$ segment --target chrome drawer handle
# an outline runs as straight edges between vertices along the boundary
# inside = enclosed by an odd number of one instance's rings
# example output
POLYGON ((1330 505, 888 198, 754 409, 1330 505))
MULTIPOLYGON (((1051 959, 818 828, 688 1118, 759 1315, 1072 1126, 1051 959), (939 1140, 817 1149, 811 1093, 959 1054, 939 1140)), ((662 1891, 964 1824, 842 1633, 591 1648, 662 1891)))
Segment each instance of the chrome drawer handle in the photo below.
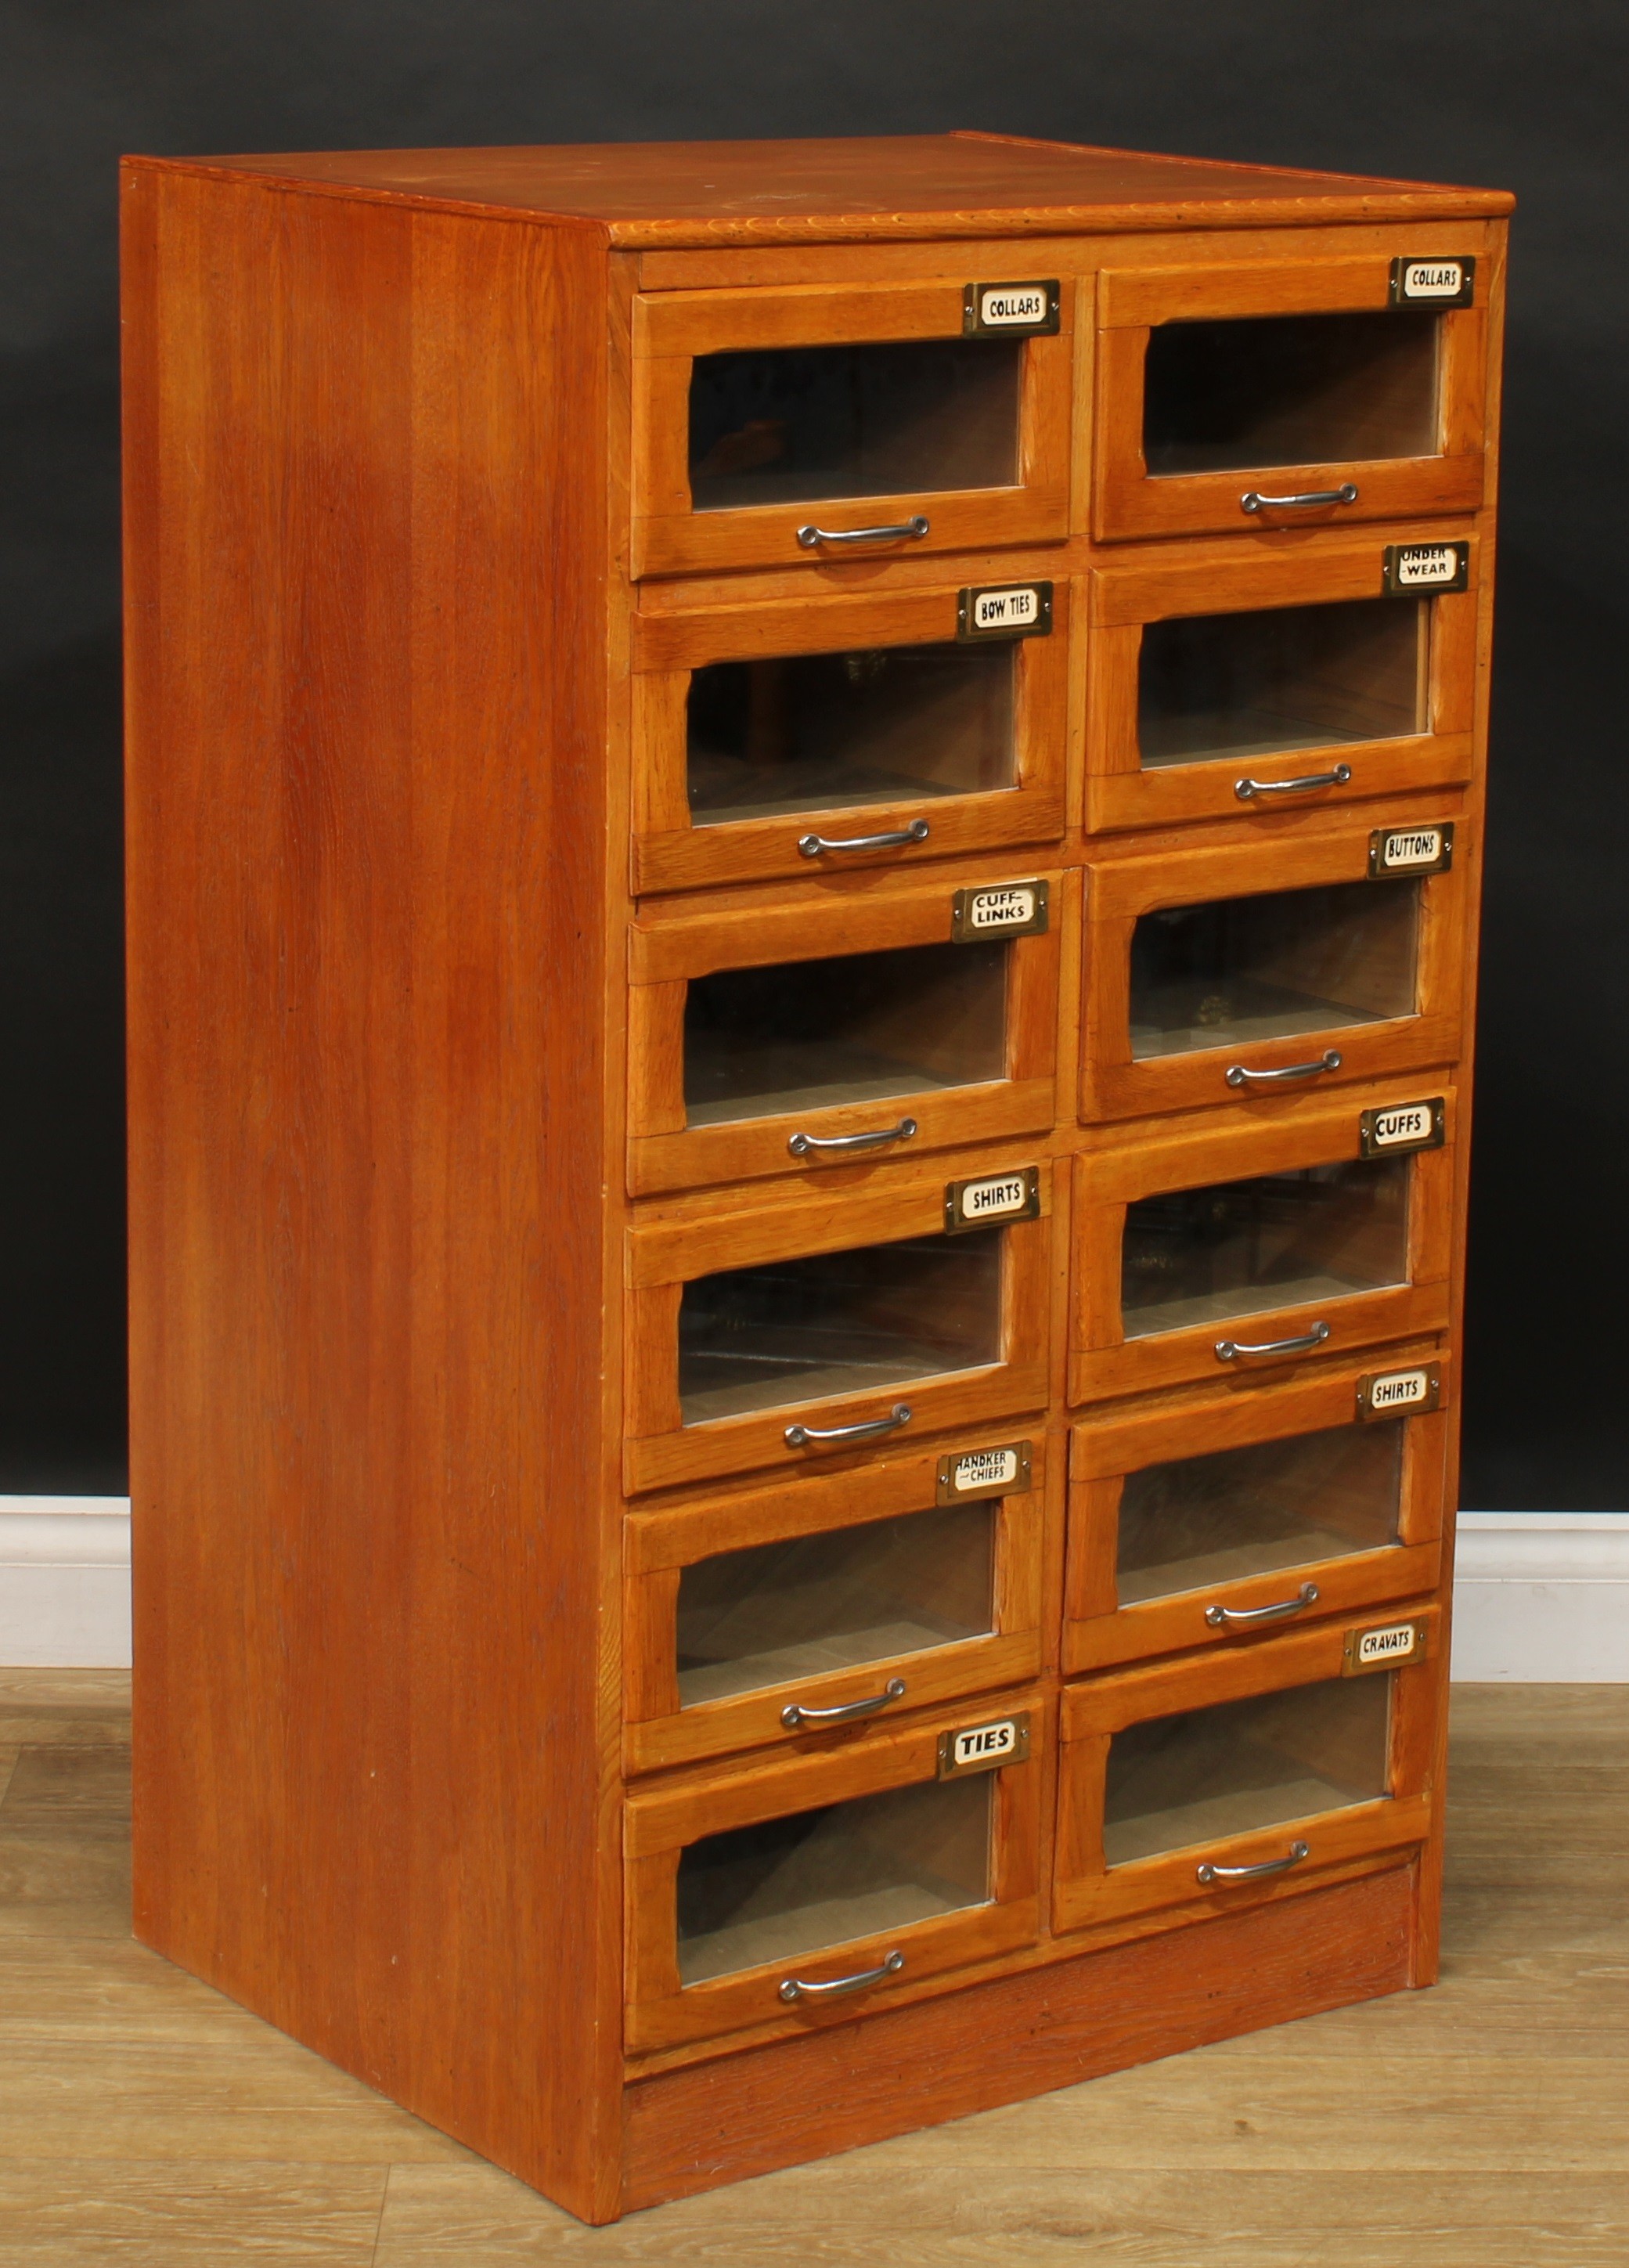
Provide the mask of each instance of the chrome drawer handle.
POLYGON ((859 852, 902 847, 928 840, 931 824, 925 819, 916 819, 904 828, 845 839, 829 839, 812 832, 798 839, 797 848, 800 855, 810 859, 828 852, 859 852))
POLYGON ((917 1120, 908 1116, 891 1128, 832 1138, 812 1137, 801 1131, 794 1132, 789 1138, 787 1146, 792 1154, 800 1157, 813 1153, 840 1153, 867 1150, 912 1138, 918 1130, 917 1120))
POLYGON ((1343 1059, 1339 1050, 1329 1049, 1320 1059, 1265 1070, 1253 1070, 1240 1064, 1229 1065, 1225 1073, 1225 1083, 1235 1089, 1264 1085, 1272 1085, 1305 1079, 1339 1069, 1343 1059))
POLYGON ((1244 1881, 1279 1874, 1300 1863, 1309 1856, 1309 1845, 1304 1841, 1298 1839, 1292 1843, 1286 1856, 1249 1866, 1230 1867, 1203 1863, 1197 1868, 1197 1880, 1202 1885, 1225 1881, 1244 1881))
POLYGON ((1240 1610, 1216 1604, 1206 1609, 1205 1619, 1209 1627, 1228 1629, 1244 1627, 1281 1619, 1298 1614, 1317 1601, 1319 1594, 1316 1585, 1309 1581, 1304 1583, 1296 1597, 1252 1609, 1240 1610))
POLYGON ((1298 794, 1348 784, 1353 777, 1351 767, 1341 762, 1329 770, 1274 782, 1262 782, 1247 777, 1236 781, 1235 788, 1235 798, 1248 801, 1257 797, 1285 794, 1298 794))
POLYGON ((807 549, 821 544, 853 544, 926 538, 930 531, 930 519, 925 515, 918 514, 903 523, 869 526, 835 532, 811 524, 800 527, 796 533, 797 543, 807 549))
POLYGON ((890 1679, 881 1693, 837 1707, 808 1708, 794 1704, 787 1705, 781 1713, 781 1724, 791 1730, 805 1725, 834 1725, 869 1716, 906 1696, 906 1682, 896 1676, 890 1679))
POLYGON ((889 1415, 877 1419, 828 1429, 811 1428, 794 1424, 785 1430, 784 1439, 786 1445, 793 1448, 814 1445, 849 1443, 875 1437, 903 1426, 910 1422, 912 1415, 910 1405, 896 1403, 889 1415))
POLYGON ((778 1999, 790 2004, 803 1999, 831 1998, 861 1991, 899 1973, 905 1967, 905 1955, 896 1948, 876 1968, 827 1981, 814 1982, 787 1977, 778 1986, 778 1999))
POLYGON ((1330 1335, 1331 1327, 1321 1320, 1305 1334, 1277 1341, 1251 1344, 1225 1339, 1215 1343, 1214 1352, 1218 1361, 1229 1362, 1239 1359, 1270 1359, 1308 1351, 1322 1344, 1330 1335))
POLYGON ((1358 501, 1360 490, 1355 483, 1346 482, 1335 490, 1272 496, 1251 490, 1244 493, 1240 499, 1242 512, 1253 515, 1264 508, 1310 508, 1335 504, 1349 505, 1358 501))

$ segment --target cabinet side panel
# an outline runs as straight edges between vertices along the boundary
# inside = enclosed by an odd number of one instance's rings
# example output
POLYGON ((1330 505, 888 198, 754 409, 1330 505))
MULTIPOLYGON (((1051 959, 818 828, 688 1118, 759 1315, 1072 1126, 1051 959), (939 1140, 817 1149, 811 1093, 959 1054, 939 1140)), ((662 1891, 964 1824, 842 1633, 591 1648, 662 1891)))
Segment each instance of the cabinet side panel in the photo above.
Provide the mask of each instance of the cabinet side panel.
POLYGON ((136 1929, 147 1941, 571 2205, 593 2213, 596 2124, 613 2111, 620 1995, 607 1874, 601 1472, 604 805, 604 249, 593 232, 423 215, 135 166, 127 171, 132 1397, 136 1628, 136 1929))

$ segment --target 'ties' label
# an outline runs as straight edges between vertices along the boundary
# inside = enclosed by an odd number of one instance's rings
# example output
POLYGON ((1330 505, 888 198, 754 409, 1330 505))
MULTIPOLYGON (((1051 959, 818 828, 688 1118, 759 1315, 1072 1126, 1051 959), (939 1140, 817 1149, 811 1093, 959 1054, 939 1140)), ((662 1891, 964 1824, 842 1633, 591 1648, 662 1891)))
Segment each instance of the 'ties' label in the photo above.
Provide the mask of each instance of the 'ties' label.
POLYGON ((1049 634, 1052 625, 1052 585, 1049 582, 1020 585, 964 589, 958 594, 957 637, 962 643, 992 637, 1008 637, 1049 634))
POLYGON ((1472 258, 1406 258, 1393 261, 1391 273, 1391 298, 1394 305, 1471 305, 1472 295, 1475 262, 1472 258))
POLYGON ((941 1734, 939 1744, 939 1777, 942 1778, 1024 1761, 1028 1754, 1029 1720, 1028 1712, 941 1734))
POLYGON ((1059 323, 1060 288, 1058 279, 966 285, 963 294, 963 335, 998 332, 1056 332, 1059 323))
POLYGON ((1347 1631, 1345 1641, 1343 1671, 1347 1675, 1420 1660, 1425 1654, 1426 1624, 1410 1621, 1347 1631))

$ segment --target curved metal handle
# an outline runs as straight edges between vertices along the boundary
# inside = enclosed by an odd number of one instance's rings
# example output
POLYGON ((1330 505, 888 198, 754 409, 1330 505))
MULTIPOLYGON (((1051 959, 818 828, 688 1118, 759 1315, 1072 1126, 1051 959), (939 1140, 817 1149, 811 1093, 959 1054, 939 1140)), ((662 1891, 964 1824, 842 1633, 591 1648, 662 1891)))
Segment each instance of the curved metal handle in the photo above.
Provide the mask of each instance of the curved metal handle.
POLYGON ((1246 777, 1235 782, 1235 792, 1236 799, 1247 801, 1264 796, 1302 793, 1348 784, 1353 777, 1351 767, 1341 762, 1327 771, 1296 777, 1283 781, 1264 782, 1246 777))
POLYGON ((1244 1867, 1219 1866, 1208 1862, 1200 1864, 1196 1870, 1198 1881, 1202 1885, 1225 1881, 1244 1881, 1279 1874, 1300 1863, 1309 1856, 1309 1845, 1298 1838, 1291 1844, 1287 1856, 1244 1867))
POLYGON ((1225 1084, 1235 1089, 1294 1081, 1340 1069, 1343 1058, 1339 1051, 1330 1049, 1320 1059, 1265 1070, 1255 1070, 1238 1064, 1229 1065, 1225 1073, 1225 1084))
POLYGON ((785 1430, 784 1439, 787 1446, 793 1448, 817 1444, 849 1443, 877 1436, 909 1424, 912 1415, 910 1405, 896 1403, 889 1415, 878 1419, 829 1429, 817 1429, 794 1424, 785 1430))
POLYGON ((863 1990, 902 1971, 905 1965, 905 1955, 897 1949, 889 1953, 881 1963, 873 1969, 827 1981, 809 1981, 795 1977, 784 1978, 778 1988, 778 1998, 788 2004, 801 1999, 835 1997, 863 1990))
POLYGON ((1347 481, 1335 490, 1276 496, 1267 495, 1253 490, 1245 492, 1241 497, 1241 508, 1248 514, 1255 514, 1263 509, 1308 508, 1336 504, 1349 504, 1357 502, 1360 491, 1356 484, 1347 481))
POLYGON ((800 1157, 814 1153, 840 1153, 867 1150, 911 1138, 918 1131, 918 1121, 907 1116, 892 1128, 831 1138, 812 1137, 801 1131, 795 1132, 789 1138, 787 1146, 792 1154, 800 1157))
POLYGON ((812 524, 802 526, 796 531, 797 543, 805 549, 821 544, 852 544, 902 540, 920 540, 929 534, 931 523, 926 515, 918 514, 903 523, 876 526, 843 531, 830 531, 812 524))
POLYGON ((1298 1614, 1317 1601, 1320 1594, 1315 1583, 1305 1582, 1296 1597, 1252 1609, 1240 1610, 1216 1604, 1206 1609, 1205 1620, 1213 1628, 1241 1628, 1281 1619, 1298 1614))
POLYGON ((781 1713, 781 1724, 791 1730, 805 1725, 834 1725, 866 1717, 906 1696, 906 1683, 897 1676, 890 1678, 881 1693, 836 1707, 810 1709, 795 1704, 788 1705, 781 1713))
POLYGON ((1330 1326, 1320 1320, 1305 1334, 1272 1342, 1249 1344, 1226 1339, 1215 1343, 1214 1351, 1217 1360, 1227 1362, 1237 1359, 1268 1359, 1308 1351, 1322 1344, 1330 1335, 1330 1326))
POLYGON ((798 839, 797 848, 801 857, 814 858, 827 852, 859 852, 901 847, 926 841, 931 832, 929 821, 918 818, 902 829, 886 831, 868 836, 843 839, 826 838, 815 833, 806 834, 798 839))

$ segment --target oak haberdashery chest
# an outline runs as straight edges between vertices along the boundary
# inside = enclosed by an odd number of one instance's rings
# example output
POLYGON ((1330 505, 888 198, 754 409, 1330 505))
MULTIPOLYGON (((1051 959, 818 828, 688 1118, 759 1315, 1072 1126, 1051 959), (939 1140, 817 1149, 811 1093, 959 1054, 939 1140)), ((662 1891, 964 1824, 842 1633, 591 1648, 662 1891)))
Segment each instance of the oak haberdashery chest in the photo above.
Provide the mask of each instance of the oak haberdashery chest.
POLYGON ((147 1942, 590 2220, 1434 1977, 1505 215, 1504 195, 973 136, 129 161, 125 186, 137 1932, 147 1942))

